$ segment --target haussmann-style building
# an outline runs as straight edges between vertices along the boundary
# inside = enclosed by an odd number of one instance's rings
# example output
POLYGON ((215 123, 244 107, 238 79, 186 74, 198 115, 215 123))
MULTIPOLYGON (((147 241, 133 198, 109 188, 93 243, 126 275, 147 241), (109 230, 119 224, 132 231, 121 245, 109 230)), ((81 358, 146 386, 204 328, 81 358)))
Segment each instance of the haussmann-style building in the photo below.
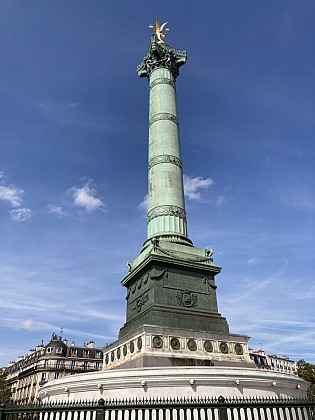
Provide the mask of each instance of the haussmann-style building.
POLYGON ((30 350, 27 355, 18 357, 16 361, 10 363, 3 370, 7 377, 6 381, 11 390, 12 397, 12 401, 16 403, 29 403, 36 402, 38 398, 38 392, 41 386, 53 380, 67 376, 85 372, 93 372, 102 370, 103 352, 101 348, 95 348, 93 340, 81 346, 77 346, 73 341, 69 346, 67 339, 63 339, 54 333, 47 345, 41 344, 30 350))

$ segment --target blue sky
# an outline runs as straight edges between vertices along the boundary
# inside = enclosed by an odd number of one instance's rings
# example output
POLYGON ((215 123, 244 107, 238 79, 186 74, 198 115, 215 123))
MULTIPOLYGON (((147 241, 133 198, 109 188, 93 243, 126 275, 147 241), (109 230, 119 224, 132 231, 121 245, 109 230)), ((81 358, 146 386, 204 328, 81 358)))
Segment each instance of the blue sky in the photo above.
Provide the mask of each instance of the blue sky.
POLYGON ((215 263, 224 268, 217 278, 219 310, 228 320, 231 332, 250 335, 253 349, 263 347, 267 353, 315 362, 315 238, 315 144, 315 52, 315 4, 313 0, 166 1, 60 0, 1 0, 1 46, 0 239, 0 367, 12 360, 63 327, 63 336, 79 344, 93 339, 99 347, 115 339, 125 319, 125 289, 119 284, 127 272, 126 263, 137 256, 146 237, 146 216, 142 204, 147 190, 148 82, 136 76, 136 68, 148 49, 151 32, 148 28, 157 14, 170 28, 167 41, 172 47, 188 50, 188 59, 177 82, 177 93, 186 194, 189 236, 197 247, 213 247, 215 263))

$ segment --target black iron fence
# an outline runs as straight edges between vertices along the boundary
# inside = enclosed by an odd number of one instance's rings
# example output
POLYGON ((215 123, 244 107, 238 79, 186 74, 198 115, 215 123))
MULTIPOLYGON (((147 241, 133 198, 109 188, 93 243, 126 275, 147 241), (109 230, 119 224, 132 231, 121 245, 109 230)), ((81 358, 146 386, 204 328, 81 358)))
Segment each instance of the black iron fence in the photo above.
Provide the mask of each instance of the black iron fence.
POLYGON ((97 402, 62 402, 33 405, 0 405, 0 420, 315 420, 315 403, 307 400, 279 399, 227 399, 220 397, 216 399, 205 398, 189 399, 182 398, 172 399, 111 400, 107 401, 101 399, 97 402))

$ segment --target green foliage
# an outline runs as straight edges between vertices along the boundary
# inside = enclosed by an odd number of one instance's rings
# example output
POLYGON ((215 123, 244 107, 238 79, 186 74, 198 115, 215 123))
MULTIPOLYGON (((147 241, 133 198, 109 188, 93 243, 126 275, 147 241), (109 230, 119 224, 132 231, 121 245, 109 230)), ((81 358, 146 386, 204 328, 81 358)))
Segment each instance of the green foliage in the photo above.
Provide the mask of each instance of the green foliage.
POLYGON ((10 389, 7 384, 6 381, 6 375, 0 371, 0 403, 4 404, 10 402, 11 400, 11 394, 10 389))
POLYGON ((308 392, 308 396, 310 400, 315 401, 315 365, 310 363, 308 363, 303 360, 299 360, 297 363, 298 369, 298 376, 310 383, 310 386, 308 392))

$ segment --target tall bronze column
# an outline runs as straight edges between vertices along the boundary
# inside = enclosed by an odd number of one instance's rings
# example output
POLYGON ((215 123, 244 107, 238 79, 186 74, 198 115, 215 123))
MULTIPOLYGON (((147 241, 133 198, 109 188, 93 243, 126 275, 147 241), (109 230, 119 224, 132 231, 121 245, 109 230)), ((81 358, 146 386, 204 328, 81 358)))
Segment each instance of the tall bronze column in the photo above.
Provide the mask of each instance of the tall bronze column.
POLYGON ((150 45, 149 51, 138 68, 138 75, 149 79, 150 96, 149 117, 149 151, 148 174, 148 239, 155 237, 164 240, 191 245, 191 241, 187 238, 187 224, 185 208, 183 182, 182 166, 180 148, 179 124, 177 112, 175 80, 179 73, 179 67, 186 63, 187 56, 186 52, 178 51, 165 44, 159 43, 153 38, 150 45))

